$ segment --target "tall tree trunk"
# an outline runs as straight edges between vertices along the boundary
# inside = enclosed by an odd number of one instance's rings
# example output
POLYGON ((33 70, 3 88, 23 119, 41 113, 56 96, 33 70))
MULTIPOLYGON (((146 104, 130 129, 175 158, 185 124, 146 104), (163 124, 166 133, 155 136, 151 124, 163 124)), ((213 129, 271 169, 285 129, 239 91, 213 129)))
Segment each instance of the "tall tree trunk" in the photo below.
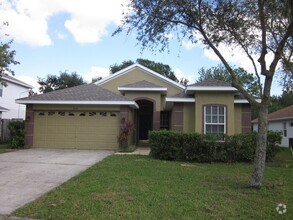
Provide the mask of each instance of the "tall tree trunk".
POLYGON ((266 155, 267 145, 268 122, 267 120, 268 118, 268 107, 266 103, 261 103, 259 110, 258 121, 258 128, 257 143, 254 161, 252 176, 250 182, 250 186, 254 188, 259 188, 261 187, 264 174, 265 166, 266 155))

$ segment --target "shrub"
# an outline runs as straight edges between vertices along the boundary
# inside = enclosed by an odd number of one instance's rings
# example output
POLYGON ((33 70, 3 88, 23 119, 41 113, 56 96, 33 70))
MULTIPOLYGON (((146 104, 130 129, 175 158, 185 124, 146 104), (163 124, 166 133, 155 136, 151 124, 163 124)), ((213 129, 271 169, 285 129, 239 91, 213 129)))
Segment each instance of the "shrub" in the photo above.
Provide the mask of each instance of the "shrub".
POLYGON ((118 134, 117 140, 119 144, 119 148, 122 149, 122 150, 127 148, 128 146, 128 139, 131 132, 133 131, 134 127, 132 123, 128 121, 128 122, 125 123, 120 129, 119 136, 118 134))
MULTIPOLYGON (((187 133, 175 131, 165 131, 151 131, 149 134, 149 142, 151 146, 151 155, 155 158, 167 160, 178 160, 204 162, 228 162, 253 161, 256 145, 257 133, 247 133, 221 137, 204 135, 196 133, 187 133)), ((281 135, 277 132, 269 132, 268 137, 267 160, 271 160, 275 156, 278 151, 281 139, 281 135)))
POLYGON ((25 143, 24 142, 24 132, 25 122, 23 121, 19 121, 19 120, 17 121, 10 121, 8 125, 8 128, 10 132, 10 139, 9 143, 10 147, 15 148, 19 148, 23 147, 25 143))

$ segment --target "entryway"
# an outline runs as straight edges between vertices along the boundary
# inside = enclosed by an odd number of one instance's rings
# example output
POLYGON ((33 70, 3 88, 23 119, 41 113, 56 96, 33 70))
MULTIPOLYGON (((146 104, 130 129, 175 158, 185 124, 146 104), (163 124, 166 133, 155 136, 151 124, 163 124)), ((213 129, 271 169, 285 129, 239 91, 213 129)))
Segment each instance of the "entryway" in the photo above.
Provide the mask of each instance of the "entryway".
POLYGON ((148 138, 148 132, 151 130, 153 130, 153 112, 154 107, 153 102, 152 102, 148 100, 139 100, 135 102, 139 105, 139 108, 137 112, 137 116, 138 138, 140 140, 147 140, 148 138))

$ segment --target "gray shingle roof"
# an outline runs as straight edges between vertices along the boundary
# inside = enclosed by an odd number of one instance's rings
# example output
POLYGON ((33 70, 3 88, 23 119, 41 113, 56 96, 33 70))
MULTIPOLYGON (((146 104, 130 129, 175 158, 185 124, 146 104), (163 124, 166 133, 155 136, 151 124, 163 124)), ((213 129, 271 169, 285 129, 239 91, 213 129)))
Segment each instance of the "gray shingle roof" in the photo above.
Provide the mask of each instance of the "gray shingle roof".
POLYGON ((35 101, 133 101, 121 95, 119 95, 108 90, 102 88, 94 84, 85 84, 83 85, 77 86, 60 90, 58 90, 42 94, 20 99, 18 100, 35 101))
POLYGON ((179 93, 169 97, 170 98, 194 98, 194 94, 187 94, 184 92, 180 92, 182 93, 179 93))
POLYGON ((188 85, 189 86, 193 86, 204 87, 208 86, 208 87, 212 86, 211 87, 215 86, 216 87, 231 87, 231 83, 219 80, 211 79, 209 80, 205 80, 200 82, 194 83, 196 84, 188 85))
POLYGON ((128 84, 120 87, 133 88, 163 88, 162 86, 154 84, 150 82, 144 80, 142 81, 137 82, 130 84, 128 84))

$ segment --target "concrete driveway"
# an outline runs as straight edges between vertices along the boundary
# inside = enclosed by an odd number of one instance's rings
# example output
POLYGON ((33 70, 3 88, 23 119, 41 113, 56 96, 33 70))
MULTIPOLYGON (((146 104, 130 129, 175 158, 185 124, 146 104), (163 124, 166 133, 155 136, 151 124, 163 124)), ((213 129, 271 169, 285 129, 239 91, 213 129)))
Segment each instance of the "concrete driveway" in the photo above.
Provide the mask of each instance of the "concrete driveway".
POLYGON ((15 210, 29 202, 30 202, 83 171, 113 153, 112 151, 93 150, 57 149, 29 149, 8 153, 0 154, 0 215, 8 215, 15 210))

